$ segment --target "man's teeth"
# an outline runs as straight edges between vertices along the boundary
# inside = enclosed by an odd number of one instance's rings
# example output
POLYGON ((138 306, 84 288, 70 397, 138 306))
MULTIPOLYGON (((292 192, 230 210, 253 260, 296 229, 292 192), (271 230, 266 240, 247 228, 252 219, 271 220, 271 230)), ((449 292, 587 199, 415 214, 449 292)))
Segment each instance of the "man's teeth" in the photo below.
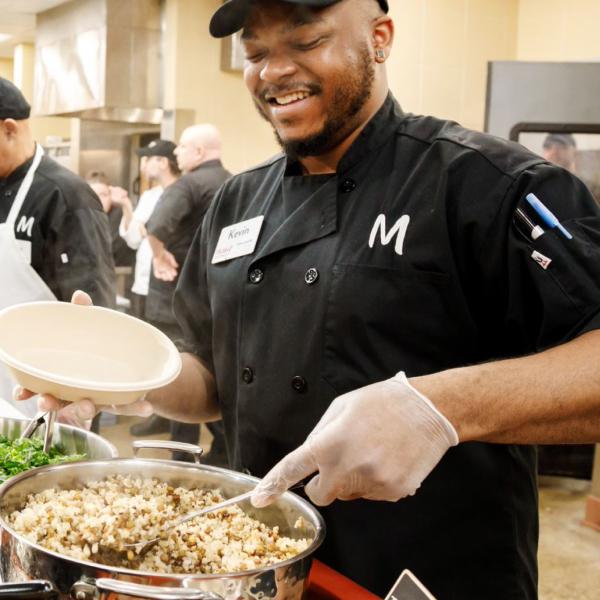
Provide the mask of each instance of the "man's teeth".
POLYGON ((306 92, 300 92, 289 94, 285 96, 279 97, 274 98, 277 104, 282 105, 286 105, 291 103, 295 101, 302 100, 310 96, 310 94, 306 92))

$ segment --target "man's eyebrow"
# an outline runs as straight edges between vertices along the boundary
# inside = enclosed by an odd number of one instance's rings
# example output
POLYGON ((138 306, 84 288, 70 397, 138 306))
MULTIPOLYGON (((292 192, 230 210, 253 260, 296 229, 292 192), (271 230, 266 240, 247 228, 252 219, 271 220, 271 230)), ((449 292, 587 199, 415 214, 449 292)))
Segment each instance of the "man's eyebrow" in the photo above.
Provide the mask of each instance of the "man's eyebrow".
MULTIPOLYGON (((310 11, 302 11, 295 14, 290 20, 290 22, 280 29, 282 34, 287 34, 303 26, 324 22, 324 20, 318 13, 310 11)), ((241 37, 244 40, 249 40, 256 39, 256 35, 251 28, 244 28, 241 37)))

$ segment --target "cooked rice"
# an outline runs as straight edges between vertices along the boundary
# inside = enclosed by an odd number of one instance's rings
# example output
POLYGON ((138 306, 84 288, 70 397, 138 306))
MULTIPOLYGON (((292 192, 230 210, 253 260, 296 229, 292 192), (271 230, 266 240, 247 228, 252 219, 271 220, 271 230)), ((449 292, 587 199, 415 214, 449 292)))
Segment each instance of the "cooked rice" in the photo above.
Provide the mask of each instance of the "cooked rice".
MULTIPOLYGON (((219 490, 211 490, 175 488, 155 479, 145 479, 116 475, 101 481, 88 482, 82 489, 68 490, 48 489, 28 497, 26 505, 9 516, 8 521, 16 531, 31 541, 55 552, 81 560, 97 560, 98 544, 119 549, 122 545, 151 539, 161 535, 164 527, 183 515, 224 500, 219 490)), ((296 539, 280 536, 278 527, 270 527, 246 515, 236 504, 197 518, 173 529, 141 560, 120 559, 114 566, 164 573, 212 574, 237 572, 261 568, 289 559, 304 551, 312 541, 308 539, 296 539)))

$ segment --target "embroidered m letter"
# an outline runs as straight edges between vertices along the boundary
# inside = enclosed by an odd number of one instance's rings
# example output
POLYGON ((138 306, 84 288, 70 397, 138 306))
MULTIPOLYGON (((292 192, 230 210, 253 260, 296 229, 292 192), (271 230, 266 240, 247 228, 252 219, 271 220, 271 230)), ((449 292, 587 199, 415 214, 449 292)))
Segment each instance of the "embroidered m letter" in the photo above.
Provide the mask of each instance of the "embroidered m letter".
POLYGON ((406 233, 410 220, 410 216, 404 215, 394 223, 388 233, 386 225, 386 215, 380 214, 375 221, 369 237, 369 247, 373 248, 376 239, 379 232, 381 245, 388 245, 395 235, 396 236, 395 247, 395 252, 399 255, 403 255, 403 246, 406 233))
POLYGON ((16 233, 23 232, 27 233, 28 237, 32 238, 32 229, 34 222, 34 217, 28 217, 22 216, 18 223, 16 227, 16 233))

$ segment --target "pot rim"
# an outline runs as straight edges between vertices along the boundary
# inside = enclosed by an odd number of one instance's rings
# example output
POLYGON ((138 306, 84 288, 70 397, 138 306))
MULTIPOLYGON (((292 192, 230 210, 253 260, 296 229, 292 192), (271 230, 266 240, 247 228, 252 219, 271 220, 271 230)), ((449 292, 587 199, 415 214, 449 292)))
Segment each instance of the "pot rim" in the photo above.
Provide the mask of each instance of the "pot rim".
MULTIPOLYGON (((37 543, 31 541, 16 531, 7 522, 0 511, 0 532, 5 531, 22 543, 27 544, 39 551, 72 564, 100 569, 111 573, 153 577, 169 578, 180 581, 195 579, 209 580, 243 578, 288 566, 311 556, 320 547, 324 540, 326 527, 323 517, 315 507, 306 500, 293 492, 286 491, 281 498, 302 505, 315 521, 315 537, 307 549, 289 559, 259 568, 229 573, 204 574, 200 573, 168 573, 122 568, 86 560, 80 560, 48 549, 37 543)), ((246 474, 214 466, 161 459, 118 458, 80 461, 55 465, 49 465, 29 470, 12 477, 0 486, 0 503, 8 490, 21 481, 45 472, 68 470, 84 466, 107 466, 117 463, 126 463, 140 465, 162 463, 180 468, 196 470, 204 470, 224 475, 229 479, 257 484, 261 479, 246 474)))

